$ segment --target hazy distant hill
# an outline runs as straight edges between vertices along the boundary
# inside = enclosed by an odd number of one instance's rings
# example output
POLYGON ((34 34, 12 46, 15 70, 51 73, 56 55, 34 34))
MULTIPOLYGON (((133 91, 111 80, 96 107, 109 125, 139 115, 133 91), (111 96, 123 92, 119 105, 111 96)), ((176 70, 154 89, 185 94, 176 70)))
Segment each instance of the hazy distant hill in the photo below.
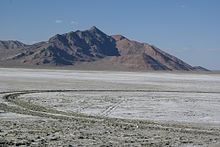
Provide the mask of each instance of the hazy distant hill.
POLYGON ((73 66, 77 66, 83 68, 91 67, 90 69, 94 68, 107 69, 116 69, 151 70, 184 70, 188 71, 195 70, 207 70, 201 67, 194 67, 171 55, 161 50, 154 46, 145 43, 141 43, 136 41, 132 41, 120 35, 109 36, 104 33, 95 27, 88 29, 90 30, 71 32, 60 35, 58 34, 52 37, 46 42, 41 42, 31 45, 26 45, 20 42, 16 41, 0 41, 0 64, 9 65, 31 65, 64 66, 68 65, 73 66))

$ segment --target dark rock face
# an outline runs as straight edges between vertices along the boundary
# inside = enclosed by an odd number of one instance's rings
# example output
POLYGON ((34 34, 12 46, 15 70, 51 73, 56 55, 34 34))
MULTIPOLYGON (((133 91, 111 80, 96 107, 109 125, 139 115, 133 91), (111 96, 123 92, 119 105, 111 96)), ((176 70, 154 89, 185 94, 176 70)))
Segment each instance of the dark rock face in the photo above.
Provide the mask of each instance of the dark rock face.
POLYGON ((164 52, 161 50, 151 45, 130 40, 120 35, 109 36, 104 33, 97 28, 93 27, 88 30, 72 32, 60 35, 58 34, 52 37, 46 42, 41 42, 31 45, 26 45, 20 42, 16 41, 0 41, 0 52, 2 55, 0 58, 1 62, 7 62, 14 63, 14 62, 26 65, 73 65, 73 66, 77 63, 91 63, 94 61, 98 61, 105 58, 105 62, 98 64, 103 64, 108 63, 106 67, 107 68, 112 65, 115 65, 131 69, 140 70, 194 70, 196 69, 177 58, 164 52))

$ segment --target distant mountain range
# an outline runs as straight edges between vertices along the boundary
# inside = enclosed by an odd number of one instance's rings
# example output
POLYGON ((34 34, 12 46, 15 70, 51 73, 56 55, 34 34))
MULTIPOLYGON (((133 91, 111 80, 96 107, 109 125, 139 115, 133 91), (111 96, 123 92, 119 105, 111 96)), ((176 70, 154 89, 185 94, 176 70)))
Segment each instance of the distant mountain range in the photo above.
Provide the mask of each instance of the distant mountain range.
POLYGON ((171 55, 152 45, 146 43, 142 43, 135 41, 130 40, 121 35, 117 35, 109 36, 104 33, 97 28, 93 27, 88 30, 71 32, 60 35, 58 34, 52 37, 46 42, 41 42, 31 45, 27 45, 21 42, 17 41, 0 41, 0 65, 9 66, 13 65, 32 66, 36 65, 43 66, 67 66, 76 67, 84 69, 92 69, 115 70, 173 70, 196 71, 204 71, 208 69, 198 66, 194 67, 171 55))

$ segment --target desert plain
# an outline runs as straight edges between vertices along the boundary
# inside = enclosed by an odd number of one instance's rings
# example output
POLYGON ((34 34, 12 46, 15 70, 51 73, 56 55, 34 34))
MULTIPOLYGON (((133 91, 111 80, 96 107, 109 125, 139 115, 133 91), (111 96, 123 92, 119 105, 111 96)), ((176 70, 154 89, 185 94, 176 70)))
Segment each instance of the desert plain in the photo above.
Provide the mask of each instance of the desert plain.
POLYGON ((70 70, 52 69, 35 69, 13 68, 0 68, 0 146, 162 146, 199 147, 207 146, 216 147, 220 146, 220 74, 207 72, 204 73, 190 72, 183 73, 179 72, 137 72, 103 71, 70 70))

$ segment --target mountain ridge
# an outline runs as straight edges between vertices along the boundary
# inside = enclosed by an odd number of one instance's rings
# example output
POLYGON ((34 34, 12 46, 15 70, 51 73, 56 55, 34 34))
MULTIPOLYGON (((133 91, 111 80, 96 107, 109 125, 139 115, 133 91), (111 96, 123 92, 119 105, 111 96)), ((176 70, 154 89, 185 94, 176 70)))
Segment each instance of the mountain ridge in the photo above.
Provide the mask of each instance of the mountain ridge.
POLYGON ((173 56, 152 45, 146 43, 142 43, 135 41, 130 40, 122 35, 113 35, 111 36, 107 35, 96 27, 94 26, 89 29, 82 31, 78 30, 74 32, 72 31, 68 33, 62 34, 57 34, 51 37, 48 41, 36 43, 31 45, 27 45, 21 42, 15 41, 0 41, 0 66, 4 61, 4 64, 12 64, 14 63, 24 65, 38 65, 61 66, 73 66, 77 64, 91 64, 95 63, 99 64, 103 64, 102 67, 106 68, 110 68, 119 67, 137 70, 180 70, 191 71, 206 70, 204 67, 196 68, 173 56), (103 63, 97 62, 98 61, 103 61, 103 63))

